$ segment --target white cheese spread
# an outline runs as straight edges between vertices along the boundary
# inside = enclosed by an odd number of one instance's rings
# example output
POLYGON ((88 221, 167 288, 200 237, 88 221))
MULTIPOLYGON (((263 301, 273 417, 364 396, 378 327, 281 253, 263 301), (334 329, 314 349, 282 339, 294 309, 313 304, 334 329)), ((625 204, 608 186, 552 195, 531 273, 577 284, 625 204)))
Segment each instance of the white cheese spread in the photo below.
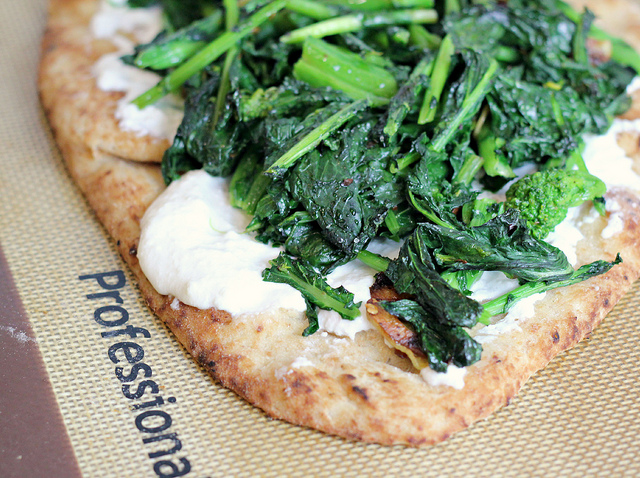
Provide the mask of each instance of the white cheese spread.
POLYGON ((436 372, 428 367, 421 370, 420 373, 421 377, 431 386, 436 386, 445 385, 459 390, 465 387, 464 378, 468 369, 464 368, 460 368, 453 365, 449 365, 446 372, 442 373, 436 372))
POLYGON ((518 287, 519 283, 517 279, 509 279, 504 273, 497 271, 485 271, 478 281, 472 285, 471 290, 472 294, 471 297, 477 301, 483 303, 505 294, 518 287))
POLYGON ((607 201, 606 205, 606 209, 609 214, 608 225, 602 230, 602 236, 605 240, 613 237, 618 234, 624 230, 624 218, 622 214, 622 210, 620 204, 616 201, 607 201))
POLYGON ((255 313, 284 308, 303 312, 306 308, 305 302, 298 291, 287 285, 262 281, 261 272, 269 266, 269 261, 276 258, 280 250, 261 243, 243 232, 251 219, 241 211, 232 207, 229 203, 226 179, 212 177, 202 169, 185 174, 181 179, 174 181, 148 209, 141 222, 141 235, 138 251, 138 258, 143 271, 158 293, 174 296, 184 303, 202 309, 214 307, 236 315, 255 313))
POLYGON ((167 95, 154 104, 141 109, 130 102, 158 83, 161 77, 155 73, 124 64, 119 58, 123 55, 133 53, 135 44, 120 33, 132 33, 139 43, 150 42, 162 29, 161 9, 157 7, 132 9, 125 7, 115 6, 103 1, 99 10, 92 19, 91 27, 94 38, 108 38, 118 47, 118 51, 104 55, 93 65, 92 72, 96 79, 97 85, 100 90, 122 92, 126 94, 118 102, 115 116, 122 130, 135 132, 140 135, 148 135, 172 141, 183 117, 184 103, 178 95, 167 95))
POLYGON ((576 250, 578 242, 584 238, 584 236, 580 229, 581 221, 581 207, 575 207, 569 209, 567 216, 544 240, 561 250, 567 257, 570 264, 576 266, 578 262, 577 252, 576 250))
MULTIPOLYGON (((342 319, 340 315, 334 311, 322 309, 318 310, 318 322, 321 330, 329 331, 335 335, 354 338, 357 332, 374 328, 368 320, 365 306, 370 297, 370 288, 373 284, 376 271, 357 260, 336 268, 327 278, 328 284, 333 287, 345 286, 353 295, 355 303, 361 302, 360 311, 361 315, 352 321, 342 319)), ((396 258, 399 252, 400 245, 390 240, 373 240, 369 246, 368 250, 390 258, 396 258)))
POLYGON ((474 336, 474 339, 481 344, 485 343, 502 334, 514 331, 520 331, 519 321, 532 318, 535 314, 535 304, 546 296, 546 292, 533 295, 517 302, 508 312, 504 317, 489 325, 480 329, 474 336))
POLYGON ((598 136, 592 135, 585 135, 585 149, 582 156, 590 173, 604 181, 608 189, 615 187, 626 187, 633 190, 640 191, 640 177, 633 169, 633 161, 617 143, 617 135, 622 132, 629 131, 640 131, 640 120, 631 121, 615 119, 612 126, 606 134, 598 136))
POLYGON ((134 35, 138 43, 147 43, 154 39, 157 34, 162 30, 162 11, 161 7, 138 8, 127 8, 126 1, 118 2, 109 2, 103 0, 96 14, 92 17, 90 26, 93 36, 97 38, 104 38, 109 39, 115 37, 120 33, 129 33, 134 35))

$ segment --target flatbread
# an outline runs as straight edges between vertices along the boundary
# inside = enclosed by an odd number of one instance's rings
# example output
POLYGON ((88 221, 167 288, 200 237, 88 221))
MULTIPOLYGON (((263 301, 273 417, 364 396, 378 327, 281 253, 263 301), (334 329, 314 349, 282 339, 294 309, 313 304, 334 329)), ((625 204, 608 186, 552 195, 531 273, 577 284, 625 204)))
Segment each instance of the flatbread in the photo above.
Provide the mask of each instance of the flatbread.
MULTIPOLYGON (((380 334, 374 330, 358 333, 354 341, 322 333, 301 337, 307 322, 301 314, 284 311, 236 318, 221 310, 199 310, 157 293, 141 271, 136 256, 140 231, 139 222, 148 206, 164 188, 158 164, 151 163, 164 146, 152 138, 124 133, 116 128, 111 114, 120 95, 99 91, 90 73, 92 64, 112 46, 92 38, 88 25, 98 2, 75 0, 51 0, 48 26, 44 38, 39 84, 43 105, 68 169, 138 280, 139 289, 152 311, 165 322, 190 353, 215 379, 273 417, 351 439, 384 444, 424 445, 437 443, 508 404, 527 379, 559 353, 570 348, 590 334, 640 274, 640 194, 620 189, 609 191, 606 199, 618 202, 624 226, 622 232, 605 241, 600 234, 607 224, 607 218, 598 218, 583 225, 584 239, 578 244, 577 253, 581 264, 600 259, 612 260, 619 251, 625 261, 606 274, 577 285, 549 292, 536 306, 534 318, 524 320, 485 343, 481 361, 469 367, 461 390, 446 386, 430 386, 414 370, 409 360, 386 346, 380 334)), ((629 1, 610 1, 611 18, 628 17, 629 1)), ((633 138, 626 146, 633 151, 633 138)))

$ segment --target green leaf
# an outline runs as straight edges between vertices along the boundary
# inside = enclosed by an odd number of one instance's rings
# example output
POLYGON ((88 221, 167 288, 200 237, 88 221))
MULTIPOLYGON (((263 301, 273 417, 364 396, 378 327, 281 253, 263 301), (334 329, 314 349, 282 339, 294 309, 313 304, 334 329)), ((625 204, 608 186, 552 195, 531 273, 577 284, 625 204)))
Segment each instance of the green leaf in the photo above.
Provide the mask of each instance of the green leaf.
POLYGON ((352 294, 342 287, 334 288, 328 285, 325 279, 311 268, 304 265, 300 260, 294 260, 289 256, 281 253, 276 259, 270 262, 271 266, 263 272, 263 279, 270 282, 285 283, 290 285, 299 290, 307 301, 321 308, 337 312, 343 319, 352 320, 360 315, 359 307, 360 303, 354 304, 352 294))

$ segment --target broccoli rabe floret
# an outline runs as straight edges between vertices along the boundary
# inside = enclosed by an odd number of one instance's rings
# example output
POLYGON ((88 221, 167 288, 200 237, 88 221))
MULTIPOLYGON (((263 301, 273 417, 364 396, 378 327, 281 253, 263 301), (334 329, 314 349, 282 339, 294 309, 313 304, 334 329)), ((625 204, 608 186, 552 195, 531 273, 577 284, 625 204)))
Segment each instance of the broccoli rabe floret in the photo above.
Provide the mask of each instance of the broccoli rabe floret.
POLYGON ((520 179, 510 187, 506 194, 506 207, 518 209, 535 237, 543 239, 559 224, 564 220, 570 207, 578 206, 585 201, 602 197, 606 191, 606 186, 600 179, 588 173, 576 170, 550 169, 534 173, 520 179))

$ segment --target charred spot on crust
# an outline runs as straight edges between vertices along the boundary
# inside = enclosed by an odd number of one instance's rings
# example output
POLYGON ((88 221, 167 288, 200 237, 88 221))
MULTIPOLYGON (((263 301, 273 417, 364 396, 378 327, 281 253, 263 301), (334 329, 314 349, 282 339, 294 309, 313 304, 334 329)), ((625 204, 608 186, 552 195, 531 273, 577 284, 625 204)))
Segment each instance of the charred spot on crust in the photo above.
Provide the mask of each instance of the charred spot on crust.
MULTIPOLYGON (((197 354, 196 358, 198 362, 199 363, 203 366, 206 367, 209 362, 207 353, 203 351, 201 351, 197 354)), ((190 345, 191 350, 195 351, 195 346, 193 340, 192 342, 191 340, 190 345)))
POLYGON ((290 385, 291 388, 300 393, 310 393, 312 392, 312 388, 306 383, 306 379, 304 376, 300 375, 296 377, 296 378, 290 385))
POLYGON ((349 380, 351 381, 356 379, 356 377, 350 374, 347 374, 343 375, 345 379, 349 380))
POLYGON ((129 255, 134 256, 138 255, 137 254, 137 245, 133 244, 129 249, 129 255))
MULTIPOLYGON (((425 438, 421 438, 409 437, 407 440, 408 443, 413 446, 418 446, 423 445, 427 443, 427 441, 425 438)), ((446 440, 449 436, 449 434, 445 434, 441 439, 442 441, 446 440)))
POLYGON ((210 317, 213 323, 217 323, 228 324, 232 322, 232 318, 231 315, 224 311, 219 310, 215 309, 213 309, 212 308, 210 317))
POLYGON ((560 338, 559 332, 557 330, 552 333, 552 340, 554 344, 559 342, 560 338))
POLYGON ((264 326, 260 325, 256 328, 256 333, 259 333, 263 331, 263 327, 264 326))
POLYGON ((574 324, 572 332, 572 336, 574 343, 576 343, 580 340, 582 336, 580 328, 576 325, 574 324))
POLYGON ((209 361, 203 364, 203 365, 210 373, 215 374, 216 364, 216 362, 212 360, 209 360, 209 361))
POLYGON ((366 401, 369 401, 368 396, 365 388, 363 388, 359 387, 355 385, 351 387, 353 391, 354 392, 366 401))

